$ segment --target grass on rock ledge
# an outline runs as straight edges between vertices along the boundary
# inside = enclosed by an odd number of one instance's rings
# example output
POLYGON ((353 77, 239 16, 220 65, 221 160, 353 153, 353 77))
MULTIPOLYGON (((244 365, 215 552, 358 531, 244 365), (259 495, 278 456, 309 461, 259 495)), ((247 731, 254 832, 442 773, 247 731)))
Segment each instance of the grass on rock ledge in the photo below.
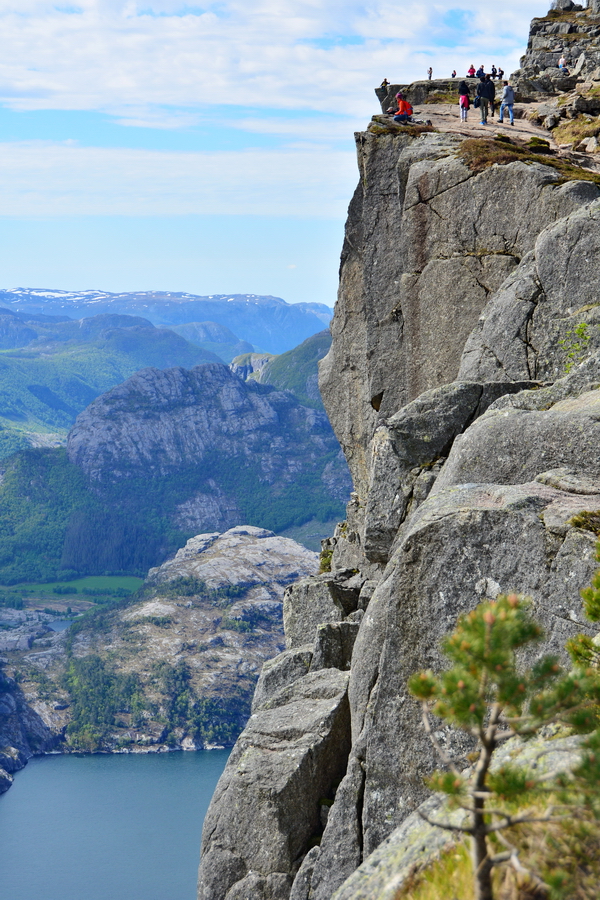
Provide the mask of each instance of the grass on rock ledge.
POLYGON ((458 155, 473 172, 480 173, 494 165, 507 165, 513 162, 520 161, 528 164, 537 163, 555 169, 563 182, 570 181, 590 181, 600 185, 600 174, 580 168, 559 158, 550 158, 544 153, 537 152, 530 147, 517 144, 504 135, 500 135, 492 139, 469 139, 464 141, 458 151, 458 155))

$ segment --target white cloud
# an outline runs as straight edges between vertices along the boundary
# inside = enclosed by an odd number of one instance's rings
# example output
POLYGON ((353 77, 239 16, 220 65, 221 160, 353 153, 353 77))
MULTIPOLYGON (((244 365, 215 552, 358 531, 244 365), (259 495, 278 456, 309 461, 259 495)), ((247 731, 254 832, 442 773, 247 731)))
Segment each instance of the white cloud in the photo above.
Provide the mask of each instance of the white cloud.
MULTIPOLYGON (((112 112, 131 124, 153 121, 149 112, 131 116, 128 109, 148 110, 156 106, 187 108, 206 104, 224 109, 231 105, 327 111, 339 106, 365 116, 373 106, 372 88, 384 76, 405 82, 423 76, 425 59, 440 73, 450 66, 465 67, 475 58, 493 53, 507 70, 514 67, 525 46, 530 17, 545 13, 550 0, 504 0, 501 6, 489 7, 477 0, 392 3, 388 0, 374 0, 368 5, 356 2, 296 0, 230 0, 196 7, 194 0, 186 4, 173 0, 77 0, 63 5, 35 0, 0 0, 0 24, 3 36, 3 52, 0 64, 0 100, 16 108, 94 109, 112 112), (468 25, 452 32, 452 10, 466 11, 468 25), (460 48, 434 47, 439 40, 462 43, 460 48)), ((171 125, 178 127, 177 115, 171 125)))
POLYGON ((92 148, 45 142, 0 143, 0 215, 13 217, 99 215, 255 215, 276 216, 291 215, 324 218, 343 218, 356 180, 356 164, 353 152, 333 152, 318 148, 278 151, 253 150, 204 153, 92 148))
POLYGON ((364 128, 378 105, 372 89, 385 77, 403 83, 422 77, 431 63, 437 76, 474 64, 494 62, 511 71, 525 47, 530 17, 545 13, 550 0, 505 0, 492 8, 476 0, 446 0, 439 2, 372 0, 368 5, 352 0, 210 0, 201 7, 195 0, 0 0, 3 51, 0 61, 0 103, 17 110, 56 109, 104 112, 124 126, 176 130, 200 125, 235 136, 235 131, 271 137, 281 148, 197 153, 79 147, 75 144, 30 142, 0 144, 0 216, 244 214, 343 217, 357 177, 351 132, 364 128))

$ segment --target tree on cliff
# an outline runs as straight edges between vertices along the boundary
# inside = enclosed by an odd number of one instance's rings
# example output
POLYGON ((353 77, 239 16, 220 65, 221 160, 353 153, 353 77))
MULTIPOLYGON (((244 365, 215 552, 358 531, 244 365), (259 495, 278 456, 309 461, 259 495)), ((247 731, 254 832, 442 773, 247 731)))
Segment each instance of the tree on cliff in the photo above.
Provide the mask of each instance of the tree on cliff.
MULTIPOLYGON (((475 900, 493 900, 492 870, 507 863, 528 880, 534 890, 559 896, 564 878, 560 872, 545 880, 521 861, 517 847, 508 840, 507 830, 526 823, 559 821, 565 817, 582 816, 600 818, 600 753, 600 678, 598 649, 589 637, 579 636, 567 644, 574 668, 565 673, 554 656, 543 656, 534 666, 524 671, 517 665, 516 651, 542 639, 542 628, 529 616, 528 601, 513 594, 479 605, 475 610, 459 618, 455 631, 444 641, 443 650, 452 666, 438 676, 430 671, 415 674, 409 681, 409 691, 422 702, 424 723, 430 738, 446 768, 427 779, 430 787, 449 796, 451 806, 465 810, 465 820, 459 825, 424 818, 433 825, 469 836, 471 841, 475 900), (506 764, 492 768, 494 753, 509 737, 532 738, 545 726, 563 724, 573 733, 589 736, 583 741, 580 761, 572 772, 550 778, 540 772, 540 766, 506 764), (478 744, 472 769, 462 772, 438 742, 431 719, 432 713, 473 736, 478 744)), ((588 618, 600 622, 600 573, 596 574, 591 587, 582 593, 588 618)))

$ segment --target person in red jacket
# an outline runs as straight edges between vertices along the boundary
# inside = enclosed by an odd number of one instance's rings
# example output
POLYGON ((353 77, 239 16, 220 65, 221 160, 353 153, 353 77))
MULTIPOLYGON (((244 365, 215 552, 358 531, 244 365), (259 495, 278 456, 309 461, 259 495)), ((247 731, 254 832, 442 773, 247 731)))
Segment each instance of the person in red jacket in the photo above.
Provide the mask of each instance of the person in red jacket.
POLYGON ((412 107, 404 98, 403 94, 399 93, 396 96, 398 104, 398 108, 393 118, 393 121, 399 124, 403 124, 407 122, 412 113, 412 107))
POLYGON ((476 72, 475 68, 472 63, 467 73, 468 77, 475 77, 476 72))

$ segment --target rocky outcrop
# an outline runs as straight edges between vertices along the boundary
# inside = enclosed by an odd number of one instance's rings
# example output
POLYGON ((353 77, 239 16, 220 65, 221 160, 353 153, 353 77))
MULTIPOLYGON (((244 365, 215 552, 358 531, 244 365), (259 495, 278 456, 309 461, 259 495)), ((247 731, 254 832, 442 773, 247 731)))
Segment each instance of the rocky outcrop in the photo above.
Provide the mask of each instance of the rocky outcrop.
MULTIPOLYGON (((461 161, 459 138, 443 134, 397 135, 360 134, 357 138, 361 182, 350 207, 331 350, 321 365, 321 389, 330 418, 347 456, 355 485, 345 520, 323 547, 322 562, 331 570, 289 588, 284 601, 287 651, 264 670, 261 697, 276 689, 299 691, 319 663, 349 675, 350 746, 341 780, 323 822, 323 833, 307 841, 284 873, 291 879, 272 893, 266 879, 282 870, 262 861, 252 897, 265 900, 274 895, 309 900, 374 896, 353 873, 394 833, 410 843, 410 816, 428 796, 422 780, 437 763, 421 724, 421 709, 406 691, 407 680, 417 669, 442 666, 440 642, 462 612, 511 590, 529 595, 546 632, 545 646, 560 655, 569 636, 593 630, 585 618, 579 593, 594 572, 600 490, 597 423, 600 400, 600 345, 597 313, 598 187, 587 180, 562 182, 550 167, 522 162, 490 166, 478 174, 461 161)), ((248 875, 240 864, 235 872, 213 856, 209 882, 201 865, 200 897, 233 900, 248 875)), ((261 809, 261 800, 250 786, 236 795, 236 827, 243 832, 261 809)), ((223 795, 218 790, 205 832, 205 860, 213 847, 213 823, 227 815, 223 795)), ((465 740, 441 727, 438 739, 458 757, 470 750, 465 740)), ((241 855, 231 827, 216 843, 235 856, 241 855)))
POLYGON ((332 441, 326 416, 300 406, 289 395, 252 383, 244 384, 223 365, 209 365, 188 370, 177 368, 167 370, 145 369, 94 401, 79 417, 69 436, 68 449, 69 458, 94 480, 114 480, 128 476, 137 471, 165 475, 191 464, 197 465, 212 452, 238 458, 241 465, 252 455, 260 454, 260 463, 266 474, 276 471, 284 477, 296 444, 302 443, 302 449, 310 459, 310 450, 304 446, 307 439, 314 453, 325 453, 332 441))
POLYGON ((327 797, 343 773, 350 740, 350 726, 347 693, 348 675, 333 669, 325 669, 305 676, 279 691, 254 712, 247 727, 231 755, 206 817, 203 835, 203 857, 199 877, 199 898, 206 900, 225 895, 231 900, 263 896, 283 900, 288 897, 293 879, 311 837, 321 832, 320 799, 327 797), (250 801, 254 811, 252 820, 239 817, 250 801))
POLYGON ((7 676, 3 670, 3 665, 7 660, 0 660, 0 795, 12 785, 14 773, 21 769, 32 756, 50 750, 58 744, 61 736, 60 730, 53 730, 36 711, 15 680, 7 676))
POLYGON ((547 167, 517 162, 475 174, 456 155, 461 139, 443 134, 425 134, 419 137, 362 134, 357 137, 358 158, 361 180, 350 207, 342 260, 339 298, 332 324, 333 346, 320 368, 320 388, 332 425, 348 459, 355 489, 362 499, 367 496, 369 481, 369 445, 379 419, 386 419, 427 390, 452 382, 458 375, 463 348, 488 301, 532 249, 538 235, 549 224, 564 217, 599 196, 596 185, 579 182, 560 183, 559 174, 547 167))
MULTIPOLYGON (((238 526, 224 533, 197 535, 169 561, 151 571, 141 594, 76 624, 75 633, 61 632, 49 640, 37 640, 7 654, 8 666, 21 672, 21 686, 31 708, 52 734, 63 734, 73 722, 73 699, 64 686, 64 672, 71 659, 105 667, 109 677, 128 676, 138 683, 137 715, 126 704, 108 725, 96 748, 137 752, 231 745, 249 717, 251 698, 262 664, 284 650, 282 599, 287 586, 318 571, 318 555, 291 540, 252 526, 238 526), (70 658, 65 650, 69 639, 70 658)), ((293 680, 294 666, 277 665, 276 672, 263 676, 262 693, 266 698, 293 680)), ((312 653, 299 655, 294 663, 303 675, 311 668, 312 653)), ((61 749, 68 751, 81 746, 70 728, 61 749)))
MULTIPOLYGON (((106 515, 114 520, 108 528, 98 529, 98 516, 81 510, 67 529, 62 566, 87 571, 127 568, 121 559, 114 563, 114 549, 106 533, 132 526, 148 528, 139 518, 138 503, 127 514, 126 507, 138 492, 143 494, 152 528, 165 521, 189 533, 223 531, 247 520, 281 530, 317 517, 321 522, 340 514, 352 488, 347 465, 324 412, 303 405, 289 392, 236 377, 226 366, 217 364, 190 369, 144 369, 91 403, 77 419, 66 444, 69 460, 84 472, 94 492, 106 500, 106 515)), ((161 553, 149 553, 147 565, 161 559, 161 553)), ((164 545, 169 538, 163 533, 156 542, 164 545)))

